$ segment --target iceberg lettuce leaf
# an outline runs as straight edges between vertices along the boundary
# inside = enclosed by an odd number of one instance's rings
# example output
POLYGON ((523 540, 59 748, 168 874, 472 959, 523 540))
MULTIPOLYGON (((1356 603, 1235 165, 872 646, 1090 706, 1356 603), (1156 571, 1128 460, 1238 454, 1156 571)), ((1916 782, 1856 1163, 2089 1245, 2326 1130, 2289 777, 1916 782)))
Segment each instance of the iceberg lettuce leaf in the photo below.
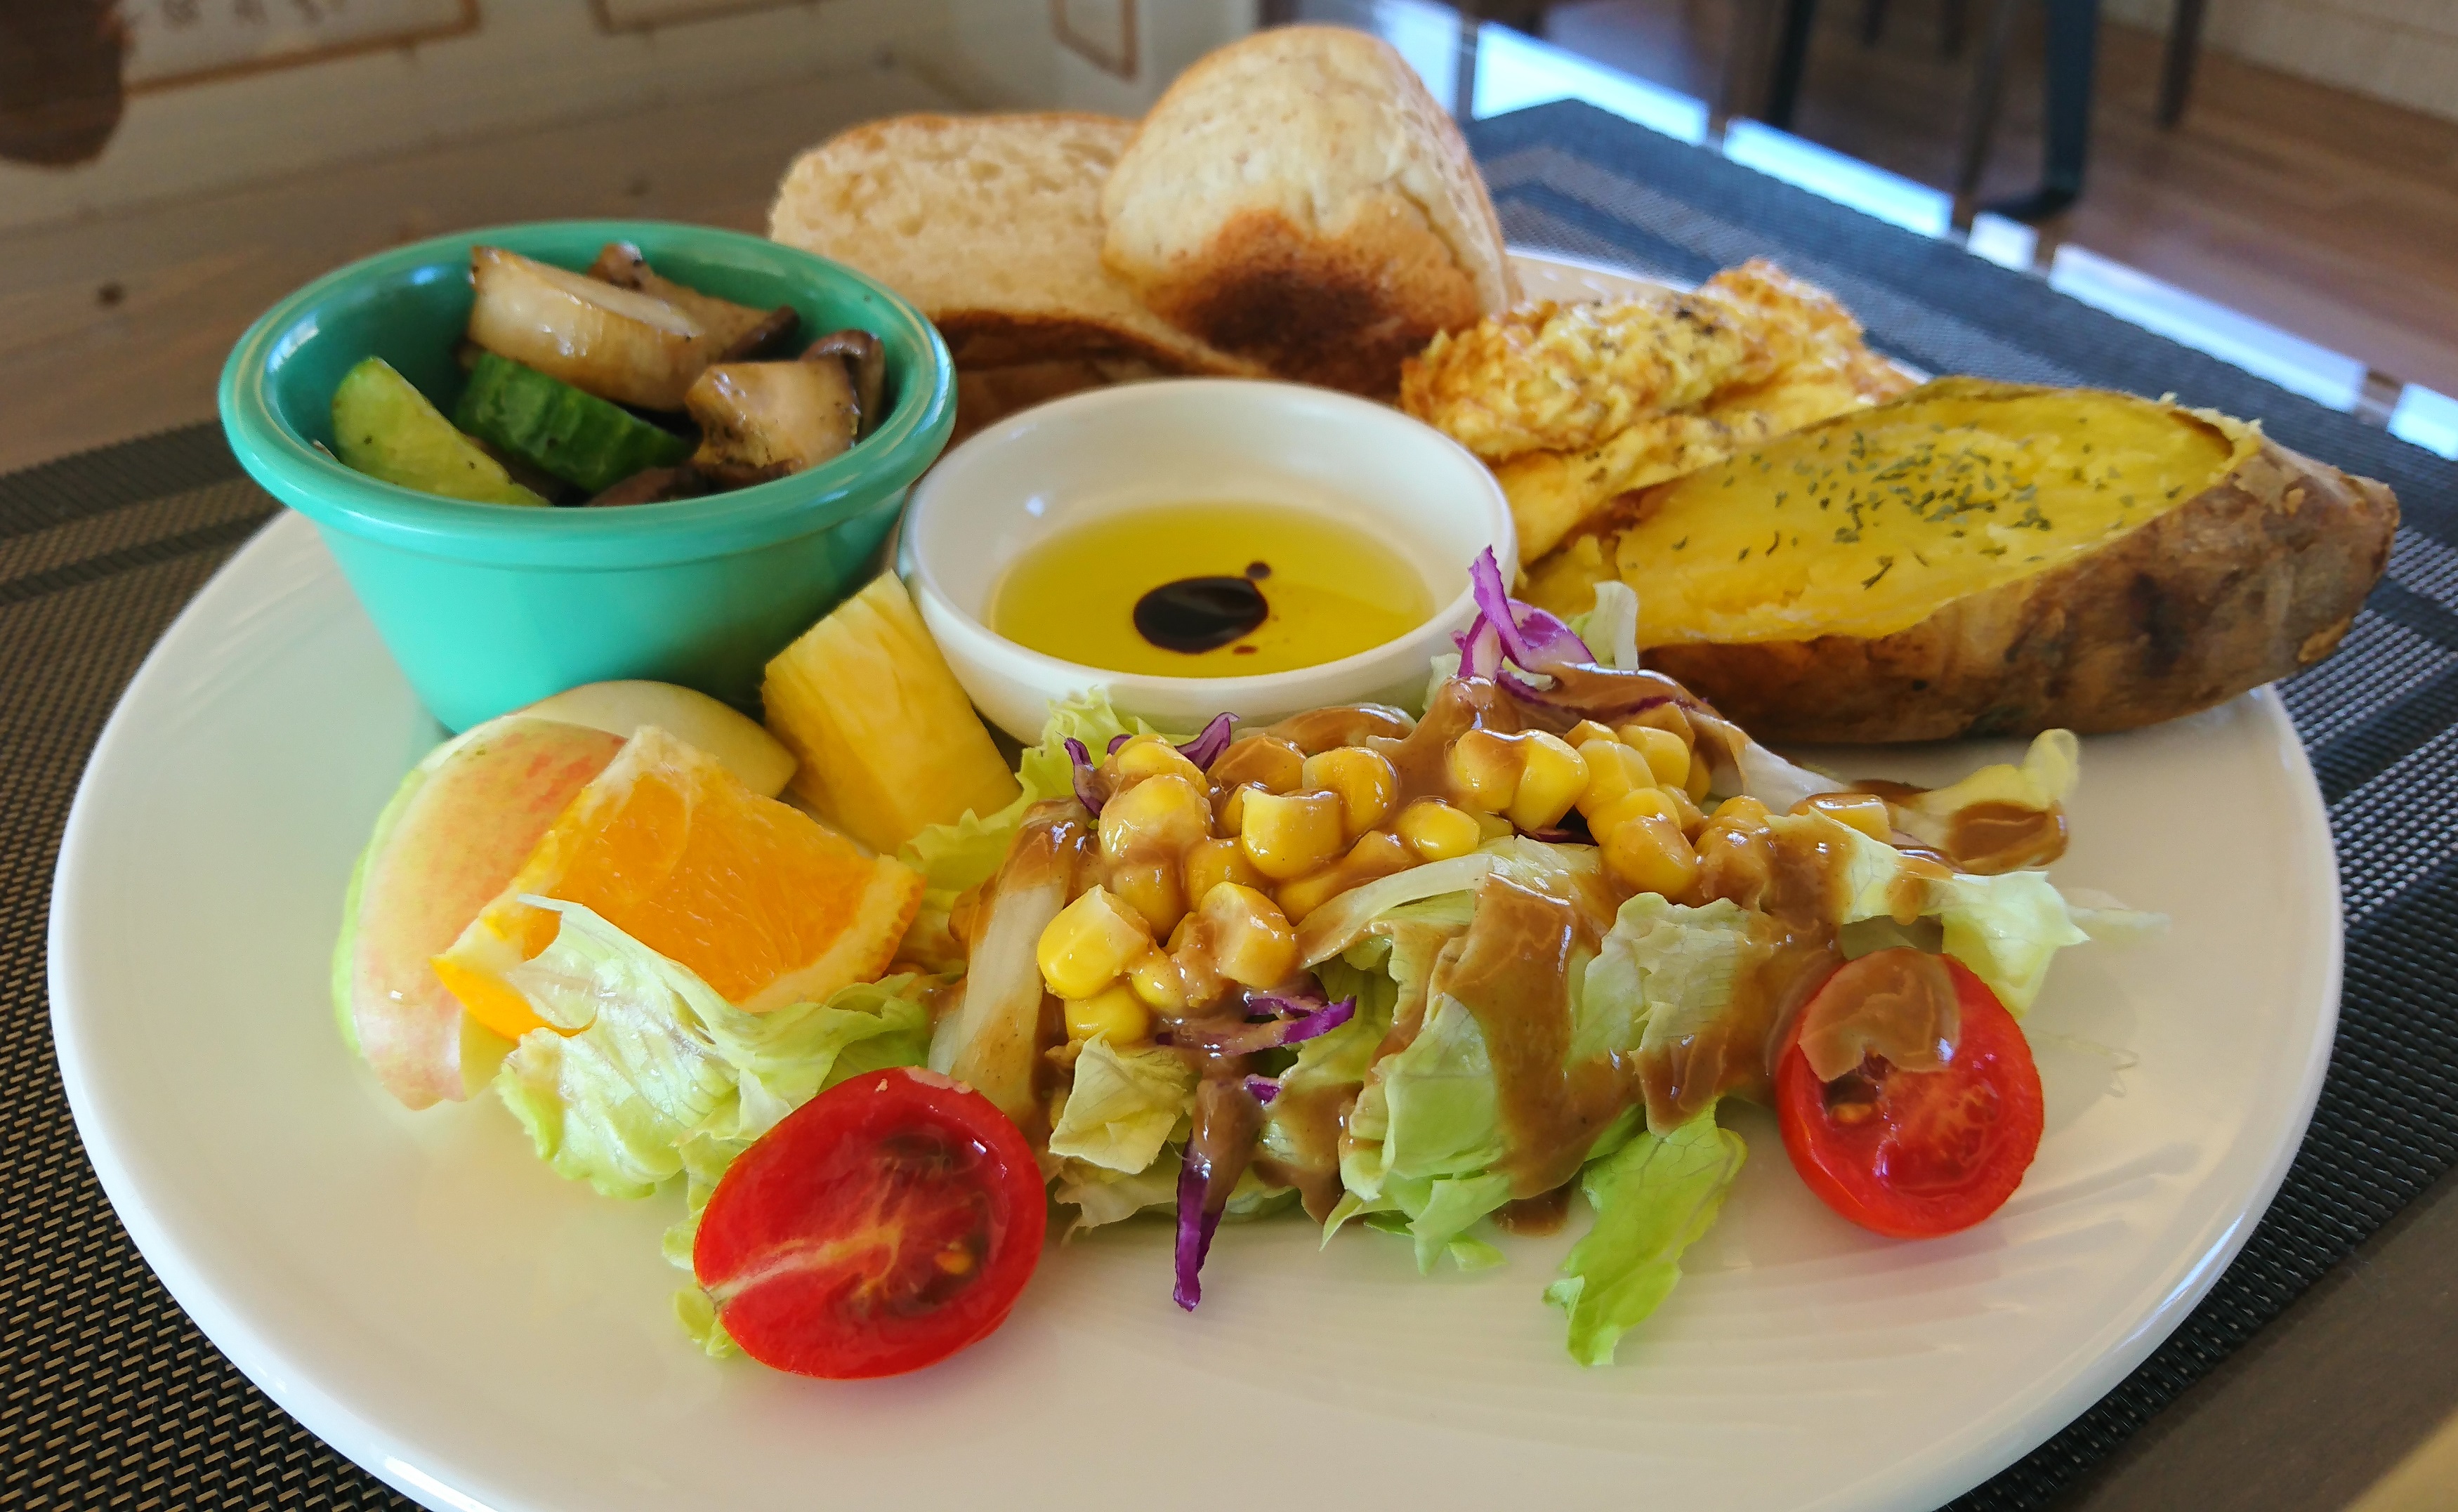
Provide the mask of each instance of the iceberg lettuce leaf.
POLYGON ((1656 1309, 1679 1279, 1680 1254, 1711 1227, 1746 1155, 1740 1137, 1717 1126, 1712 1110, 1664 1134, 1639 1133, 1611 1155, 1589 1165, 1581 1187, 1595 1212, 1594 1227, 1573 1248, 1544 1296, 1568 1315, 1568 1347, 1575 1359, 1594 1367, 1611 1363, 1619 1338, 1656 1309))
POLYGON ((1051 1154, 1124 1174, 1138 1174, 1151 1167, 1162 1149, 1174 1136, 1182 1139, 1192 1112, 1198 1076, 1185 1059, 1170 1049, 1149 1046, 1115 1049, 1100 1035, 1085 1043, 1075 1058, 1073 1083, 1048 1144, 1051 1154))
POLYGON ((921 1065, 927 1039, 927 1015, 918 997, 927 979, 906 976, 847 986, 823 1003, 797 1003, 758 1016, 735 1009, 692 972, 649 949, 583 906, 544 899, 528 900, 563 916, 554 942, 510 976, 552 1026, 526 1034, 498 1070, 494 1087, 553 1170, 613 1196, 642 1197, 689 1167, 696 1184, 712 1183, 733 1157, 787 1113, 837 1080, 888 1065, 921 1065))

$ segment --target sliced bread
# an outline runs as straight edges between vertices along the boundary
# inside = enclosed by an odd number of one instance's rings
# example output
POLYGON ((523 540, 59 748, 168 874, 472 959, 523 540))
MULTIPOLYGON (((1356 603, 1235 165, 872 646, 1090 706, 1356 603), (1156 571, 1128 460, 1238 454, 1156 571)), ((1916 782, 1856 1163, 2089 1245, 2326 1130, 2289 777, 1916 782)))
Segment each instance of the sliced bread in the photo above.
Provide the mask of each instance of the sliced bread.
POLYGON ((1181 74, 1150 113, 1101 190, 1105 260, 1161 316, 1217 346, 1260 361, 1280 375, 1380 397, 1397 392, 1402 362, 1440 331, 1458 329, 1509 307, 1517 297, 1497 217, 1459 132, 1397 52, 1376 37, 1344 28, 1300 26, 1267 30, 1213 52, 1181 74))
POLYGON ((1157 318, 1101 261, 1100 186, 1136 128, 1129 121, 1086 113, 1033 113, 964 116, 915 114, 882 119, 851 128, 801 155, 781 183, 770 216, 770 237, 866 271, 915 302, 940 328, 961 366, 1080 360, 1133 358, 1177 373, 1254 373, 1254 364, 1228 356, 1157 318))

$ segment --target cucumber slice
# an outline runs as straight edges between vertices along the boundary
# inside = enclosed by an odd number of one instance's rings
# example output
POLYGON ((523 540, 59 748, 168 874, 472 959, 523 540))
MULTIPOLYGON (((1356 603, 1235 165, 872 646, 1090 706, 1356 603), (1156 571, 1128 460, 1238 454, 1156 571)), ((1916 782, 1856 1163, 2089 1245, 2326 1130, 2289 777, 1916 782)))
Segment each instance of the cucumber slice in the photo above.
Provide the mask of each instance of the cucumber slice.
POLYGON ((466 501, 541 507, 548 501, 510 480, 504 467, 455 428, 426 397, 382 359, 369 356, 347 372, 334 393, 331 409, 338 459, 357 471, 406 487, 466 501))
POLYGON ((480 356, 453 417, 463 430, 594 494, 642 470, 680 463, 693 452, 691 443, 555 378, 490 352, 480 356))

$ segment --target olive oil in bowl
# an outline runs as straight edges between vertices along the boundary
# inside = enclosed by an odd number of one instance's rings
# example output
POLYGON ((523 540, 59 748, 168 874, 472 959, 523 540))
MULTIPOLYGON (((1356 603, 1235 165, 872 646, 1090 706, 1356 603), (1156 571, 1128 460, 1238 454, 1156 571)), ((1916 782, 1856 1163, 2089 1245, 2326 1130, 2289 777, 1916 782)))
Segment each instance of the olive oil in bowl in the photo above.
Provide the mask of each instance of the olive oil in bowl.
POLYGON ((1255 675, 1317 666, 1373 649, 1424 625, 1436 606, 1422 574, 1399 552, 1353 525, 1296 506, 1222 502, 1147 507, 1108 514, 1059 530, 1020 556, 1001 578, 989 619, 995 632, 1036 652, 1081 665, 1122 673, 1189 677, 1255 675))

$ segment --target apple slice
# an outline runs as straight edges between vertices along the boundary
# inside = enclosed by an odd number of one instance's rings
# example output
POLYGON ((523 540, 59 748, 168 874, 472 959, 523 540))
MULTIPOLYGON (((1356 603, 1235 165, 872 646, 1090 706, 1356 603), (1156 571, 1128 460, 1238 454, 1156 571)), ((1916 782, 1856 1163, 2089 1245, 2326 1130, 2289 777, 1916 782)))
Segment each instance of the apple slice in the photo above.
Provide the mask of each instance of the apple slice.
POLYGON ((481 724, 431 753, 405 779, 382 814, 350 881, 334 965, 336 1008, 344 1028, 387 1091, 412 1109, 468 1097, 484 1086, 510 1044, 469 1018, 428 963, 502 891, 570 800, 614 759, 625 740, 601 729, 515 714, 481 724))
POLYGON ((713 697, 689 688, 648 680, 617 680, 583 685, 551 696, 518 712, 524 715, 582 725, 628 739, 641 728, 655 726, 719 760, 736 778, 762 797, 773 797, 782 791, 798 767, 795 756, 759 723, 713 697))

